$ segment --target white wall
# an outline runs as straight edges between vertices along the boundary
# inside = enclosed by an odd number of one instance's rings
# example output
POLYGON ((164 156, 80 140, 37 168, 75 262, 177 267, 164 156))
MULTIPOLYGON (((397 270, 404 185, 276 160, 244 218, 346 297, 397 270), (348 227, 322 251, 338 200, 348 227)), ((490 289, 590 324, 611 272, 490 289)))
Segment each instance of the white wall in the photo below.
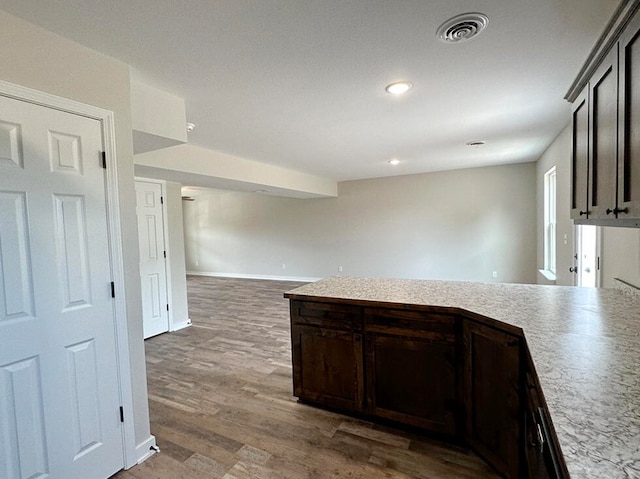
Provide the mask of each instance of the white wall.
MULTIPOLYGON (((573 273, 569 273, 569 268, 574 264, 573 255, 574 227, 569 217, 570 209, 570 199, 571 125, 568 125, 557 137, 537 163, 537 174, 538 246, 537 263, 540 270, 543 266, 543 218, 544 212, 543 195, 544 173, 555 164, 557 171, 557 265, 558 276, 556 284, 563 285, 573 285, 573 273), (568 238, 567 244, 563 244, 565 233, 568 238)), ((605 227, 602 231, 601 274, 601 283, 603 287, 614 287, 613 278, 618 278, 640 287, 640 229, 617 228, 605 227)), ((546 282, 542 276, 538 274, 538 280, 541 284, 546 282)))
MULTIPOLYGON (((573 285, 574 274, 569 272, 569 268, 574 265, 573 254, 574 229, 570 214, 570 188, 566 185, 570 185, 571 126, 569 125, 564 128, 538 161, 536 165, 537 173, 537 223, 538 227, 537 242, 537 269, 541 270, 544 266, 544 174, 555 165, 556 169, 557 192, 556 203, 557 237, 556 263, 557 277, 555 284, 562 285, 573 285)), ((553 284, 538 272, 538 284, 553 284)))
POLYGON ((338 198, 300 200, 221 190, 185 190, 195 201, 184 204, 187 270, 192 272, 297 277, 322 277, 339 274, 338 267, 342 265, 344 275, 510 282, 535 282, 536 243, 535 204, 535 164, 513 165, 345 182, 339 184, 338 198), (492 279, 492 271, 498 271, 498 279, 492 279))
POLYGON ((0 79, 6 81, 113 111, 115 115, 116 138, 121 219, 131 364, 133 383, 135 430, 137 444, 143 444, 150 436, 142 322, 137 239, 137 227, 135 211, 130 205, 135 205, 130 99, 130 80, 129 67, 125 64, 86 48, 4 12, 0 10, 0 79))
POLYGON ((602 275, 604 287, 614 287, 613 278, 619 278, 640 288, 640 229, 615 228, 607 227, 603 228, 602 241, 602 275))
POLYGON ((188 142, 186 127, 186 109, 185 100, 176 96, 149 86, 139 81, 131 80, 131 101, 134 153, 141 153, 188 142))

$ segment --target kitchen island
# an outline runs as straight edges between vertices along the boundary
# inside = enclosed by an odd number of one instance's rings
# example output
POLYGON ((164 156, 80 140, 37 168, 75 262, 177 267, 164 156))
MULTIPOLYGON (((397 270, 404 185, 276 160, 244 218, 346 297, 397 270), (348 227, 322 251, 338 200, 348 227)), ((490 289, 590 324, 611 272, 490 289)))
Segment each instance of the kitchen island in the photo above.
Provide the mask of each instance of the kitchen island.
POLYGON ((300 287, 284 295, 291 300, 294 391, 301 400, 356 414, 385 419, 439 433, 468 444, 506 477, 640 478, 640 298, 613 290, 550 286, 335 277, 300 287))

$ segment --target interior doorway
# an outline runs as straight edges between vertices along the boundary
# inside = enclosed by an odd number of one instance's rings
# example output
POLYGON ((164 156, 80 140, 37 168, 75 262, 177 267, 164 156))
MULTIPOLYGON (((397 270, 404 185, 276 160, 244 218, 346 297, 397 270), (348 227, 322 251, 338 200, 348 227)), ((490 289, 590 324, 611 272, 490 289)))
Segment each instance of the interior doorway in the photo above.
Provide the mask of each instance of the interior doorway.
POLYGON ((600 287, 600 272, 601 268, 600 259, 601 228, 593 225, 577 225, 575 233, 574 266, 571 270, 575 273, 574 282, 574 286, 585 287, 600 287))
POLYGON ((164 207, 164 200, 163 183, 155 180, 136 179, 135 183, 137 206, 141 285, 143 314, 144 339, 166 332, 170 330, 168 290, 170 286, 167 271, 167 255, 165 221, 166 211, 164 207))

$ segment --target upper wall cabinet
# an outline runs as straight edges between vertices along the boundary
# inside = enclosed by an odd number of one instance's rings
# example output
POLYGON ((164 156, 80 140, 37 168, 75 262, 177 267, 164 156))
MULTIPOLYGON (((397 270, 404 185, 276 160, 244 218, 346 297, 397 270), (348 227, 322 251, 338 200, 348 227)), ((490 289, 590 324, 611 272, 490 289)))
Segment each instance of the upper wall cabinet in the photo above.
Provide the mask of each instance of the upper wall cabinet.
MULTIPOLYGON (((640 2, 623 2, 581 73, 583 77, 581 93, 572 98, 571 90, 567 96, 573 103, 572 183, 571 190, 571 217, 576 223, 615 226, 640 227, 640 14, 636 13, 640 6, 640 2)), ((576 81, 572 89, 581 83, 576 81)))
POLYGON ((620 39, 619 46, 621 57, 619 75, 619 113, 618 194, 617 213, 619 217, 640 218, 640 14, 637 14, 620 39))

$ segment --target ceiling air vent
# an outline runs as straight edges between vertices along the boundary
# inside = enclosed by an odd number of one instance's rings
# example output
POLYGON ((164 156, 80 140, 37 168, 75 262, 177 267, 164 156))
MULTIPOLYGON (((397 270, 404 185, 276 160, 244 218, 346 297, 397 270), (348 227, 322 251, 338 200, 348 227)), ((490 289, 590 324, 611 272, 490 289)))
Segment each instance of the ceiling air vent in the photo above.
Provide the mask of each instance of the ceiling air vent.
POLYGON ((486 15, 478 13, 465 13, 452 18, 442 24, 438 29, 436 35, 443 43, 457 43, 467 41, 478 35, 481 31, 485 29, 489 21, 486 15))

